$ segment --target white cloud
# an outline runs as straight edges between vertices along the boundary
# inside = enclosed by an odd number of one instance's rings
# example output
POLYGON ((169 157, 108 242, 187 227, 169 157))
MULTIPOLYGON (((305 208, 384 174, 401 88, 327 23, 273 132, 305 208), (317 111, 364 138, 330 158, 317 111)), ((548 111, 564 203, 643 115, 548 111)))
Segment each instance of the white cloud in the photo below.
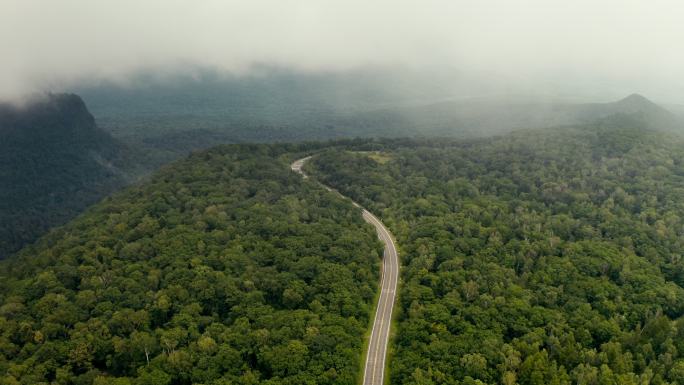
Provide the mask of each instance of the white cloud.
POLYGON ((590 0, 443 0, 402 1, 398 0, 246 0, 242 1, 116 0, 0 0, 0 94, 8 95, 66 84, 85 78, 118 78, 143 68, 172 69, 187 66, 209 66, 230 71, 244 71, 256 62, 291 67, 302 70, 343 70, 370 65, 376 66, 426 68, 442 66, 477 72, 491 72, 538 82, 553 80, 557 84, 605 80, 630 87, 651 87, 656 92, 672 94, 674 90, 681 91, 684 54, 680 43, 684 35, 684 6, 676 1, 590 0))

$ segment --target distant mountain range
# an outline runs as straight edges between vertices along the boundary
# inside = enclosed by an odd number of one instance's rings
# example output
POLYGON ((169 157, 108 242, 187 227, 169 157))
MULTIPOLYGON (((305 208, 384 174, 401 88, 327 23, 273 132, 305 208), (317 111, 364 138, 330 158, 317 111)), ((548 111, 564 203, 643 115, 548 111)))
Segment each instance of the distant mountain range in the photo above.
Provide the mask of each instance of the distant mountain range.
MULTIPOLYGON (((346 137, 446 136, 451 137, 483 137, 519 129, 581 124, 616 114, 646 114, 647 120, 657 120, 659 126, 678 127, 677 119, 671 114, 642 96, 635 94, 617 102, 603 103, 574 103, 522 96, 467 98, 467 90, 478 88, 455 75, 438 74, 430 83, 424 77, 410 72, 399 74, 370 71, 336 74, 302 74, 273 70, 266 70, 250 76, 239 77, 200 72, 197 77, 179 76, 160 79, 147 75, 135 79, 125 86, 113 84, 101 84, 76 90, 85 99, 102 128, 126 142, 166 152, 169 159, 191 150, 202 149, 217 143, 232 143, 319 140, 346 137), (462 92, 447 84, 462 84, 462 92)), ((488 88, 484 85, 481 90, 485 95, 488 88)))
POLYGON ((371 130, 389 126, 406 135, 477 137, 501 134, 518 129, 540 128, 567 125, 583 124, 618 114, 638 115, 653 128, 677 129, 681 123, 676 116, 641 95, 633 94, 619 101, 607 103, 587 103, 583 104, 529 101, 520 101, 513 99, 493 99, 483 98, 443 102, 412 107, 390 108, 371 111, 341 119, 338 124, 344 126, 361 125, 371 130))

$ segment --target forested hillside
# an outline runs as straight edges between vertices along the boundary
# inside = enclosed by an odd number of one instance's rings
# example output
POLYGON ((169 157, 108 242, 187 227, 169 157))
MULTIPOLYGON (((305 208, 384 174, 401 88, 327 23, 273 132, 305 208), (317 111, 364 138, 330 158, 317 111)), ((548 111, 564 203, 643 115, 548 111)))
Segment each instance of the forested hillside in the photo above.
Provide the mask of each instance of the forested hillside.
POLYGON ((149 166, 144 159, 105 132, 96 127, 94 119, 78 95, 56 94, 46 96, 19 107, 0 103, 0 258, 33 241, 53 226, 64 223, 98 200, 129 182, 149 166))
POLYGON ((678 137, 647 130, 643 121, 623 115, 586 126, 524 131, 498 138, 465 142, 435 141, 405 141, 377 142, 324 152, 314 158, 307 171, 378 214, 398 237, 403 262, 400 310, 390 368, 391 384, 522 384, 684 384, 684 200, 684 142, 678 137))
POLYGON ((361 369, 362 346, 377 285, 382 247, 372 227, 363 222, 358 208, 291 172, 283 156, 286 146, 225 146, 201 153, 162 169, 149 182, 122 191, 87 210, 83 215, 0 264, 0 383, 5 384, 216 384, 355 384, 361 369))

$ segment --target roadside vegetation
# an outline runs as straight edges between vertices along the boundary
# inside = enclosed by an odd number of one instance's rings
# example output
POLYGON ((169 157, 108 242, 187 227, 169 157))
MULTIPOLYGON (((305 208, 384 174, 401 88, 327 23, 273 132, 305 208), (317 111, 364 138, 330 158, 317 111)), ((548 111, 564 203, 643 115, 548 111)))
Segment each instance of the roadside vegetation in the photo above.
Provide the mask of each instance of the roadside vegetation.
POLYGON ((313 159, 307 171, 378 214, 397 236, 403 260, 400 312, 390 370, 392 384, 524 384, 684 384, 684 262, 682 258, 684 227, 684 147, 680 137, 644 129, 640 120, 622 116, 586 126, 524 131, 502 137, 464 142, 444 141, 390 141, 355 147, 364 151, 384 151, 392 160, 378 163, 366 153, 331 149, 313 159))

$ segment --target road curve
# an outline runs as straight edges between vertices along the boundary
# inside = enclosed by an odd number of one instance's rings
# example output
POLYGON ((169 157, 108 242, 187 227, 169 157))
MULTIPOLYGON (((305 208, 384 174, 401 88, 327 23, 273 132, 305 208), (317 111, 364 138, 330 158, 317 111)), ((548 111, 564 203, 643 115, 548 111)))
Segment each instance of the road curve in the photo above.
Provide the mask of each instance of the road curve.
MULTIPOLYGON (((382 385, 384 380, 384 373, 388 342, 390 335, 391 319, 396 293, 399 269, 398 253, 392 235, 377 217, 352 200, 353 204, 362 209, 363 219, 375 227, 381 241, 385 244, 380 295, 378 301, 370 337, 364 370, 364 376, 363 385, 382 385)), ((304 164, 311 156, 294 161, 291 165, 291 169, 307 180, 308 176, 301 170, 304 164)), ((329 191, 342 195, 328 186, 322 185, 329 191)))

